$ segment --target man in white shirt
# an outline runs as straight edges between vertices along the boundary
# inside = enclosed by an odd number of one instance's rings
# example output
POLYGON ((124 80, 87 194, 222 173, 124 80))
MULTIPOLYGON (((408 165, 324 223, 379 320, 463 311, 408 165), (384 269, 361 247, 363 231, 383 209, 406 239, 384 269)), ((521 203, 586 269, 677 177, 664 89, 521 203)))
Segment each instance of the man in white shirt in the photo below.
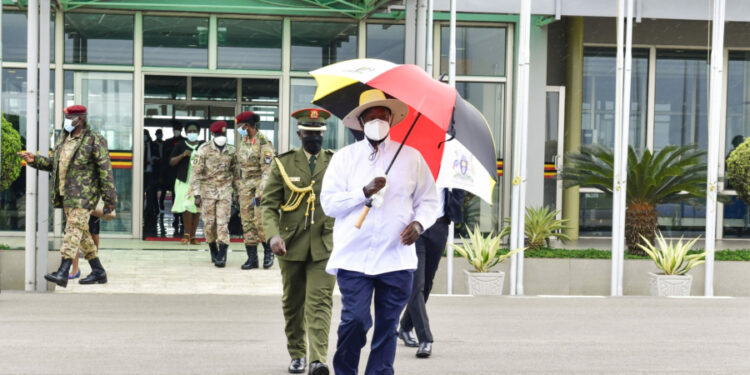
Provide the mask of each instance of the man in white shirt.
POLYGON ((388 139, 390 127, 405 118, 408 108, 404 103, 394 99, 387 99, 380 90, 368 90, 361 95, 359 106, 344 118, 344 124, 351 128, 364 130, 366 139, 345 147, 333 155, 324 177, 321 192, 321 205, 326 215, 335 218, 333 237, 334 248, 326 268, 327 272, 336 275, 342 297, 342 311, 333 366, 336 374, 356 374, 358 368, 360 353, 367 341, 366 335, 373 322, 370 312, 370 306, 374 293, 375 307, 375 324, 370 353, 365 374, 393 374, 399 316, 410 296, 414 270, 418 267, 414 243, 421 233, 435 222, 440 208, 434 181, 428 166, 418 151, 408 146, 404 146, 386 177, 385 172, 401 144, 388 139), (366 204, 373 206, 359 230, 355 225, 366 204))

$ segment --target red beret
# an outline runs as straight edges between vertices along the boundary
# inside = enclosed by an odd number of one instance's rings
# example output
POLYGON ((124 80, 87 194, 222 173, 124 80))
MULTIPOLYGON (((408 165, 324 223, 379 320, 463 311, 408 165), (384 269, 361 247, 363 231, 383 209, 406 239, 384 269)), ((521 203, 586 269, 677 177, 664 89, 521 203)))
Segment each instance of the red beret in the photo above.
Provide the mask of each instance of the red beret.
POLYGON ((210 131, 213 133, 223 133, 226 129, 228 124, 224 121, 216 121, 210 125, 210 131))
POLYGON ((86 115, 87 111, 86 107, 82 105, 73 105, 64 109, 64 114, 69 115, 86 115))
POLYGON ((244 123, 248 123, 252 125, 253 125, 259 121, 259 116, 255 115, 254 112, 250 111, 246 111, 241 113, 235 117, 235 123, 237 124, 244 123))

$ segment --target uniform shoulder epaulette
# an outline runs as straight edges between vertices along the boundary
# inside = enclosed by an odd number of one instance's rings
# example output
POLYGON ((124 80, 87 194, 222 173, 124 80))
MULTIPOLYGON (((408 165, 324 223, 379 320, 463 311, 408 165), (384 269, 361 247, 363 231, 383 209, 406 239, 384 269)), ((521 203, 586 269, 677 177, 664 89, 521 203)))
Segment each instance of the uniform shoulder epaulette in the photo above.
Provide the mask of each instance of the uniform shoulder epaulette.
POLYGON ((276 157, 279 158, 285 157, 285 156, 294 154, 295 150, 296 151, 294 148, 283 153, 277 154, 276 157))
POLYGON ((267 138, 261 133, 259 132, 258 131, 257 136, 259 140, 260 145, 264 145, 268 143, 268 142, 267 138))
POLYGON ((199 146, 197 150, 198 151, 202 150, 203 149, 209 145, 211 143, 209 142, 205 142, 199 146))
POLYGON ((331 149, 324 149, 325 152, 331 155, 335 154, 335 151, 331 149))

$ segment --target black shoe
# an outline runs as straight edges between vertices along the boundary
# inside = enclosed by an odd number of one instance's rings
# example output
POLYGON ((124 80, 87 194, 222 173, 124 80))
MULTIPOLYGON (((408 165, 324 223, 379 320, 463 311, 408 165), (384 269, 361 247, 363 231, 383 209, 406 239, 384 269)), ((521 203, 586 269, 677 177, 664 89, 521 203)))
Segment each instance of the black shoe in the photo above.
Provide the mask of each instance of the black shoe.
POLYGON ((107 276, 105 271, 101 263, 99 257, 88 260, 93 272, 85 278, 79 280, 79 284, 93 284, 97 283, 99 284, 103 284, 107 283, 107 276))
POLYGON ((274 260, 274 255, 268 243, 264 243, 263 245, 264 249, 264 254, 263 269, 267 269, 273 266, 274 260))
POLYGON ((398 337, 403 340, 405 346, 410 347, 418 347, 419 345, 418 341, 416 339, 411 331, 405 331, 401 329, 399 329, 398 333, 398 337))
POLYGON ((288 372, 291 373, 295 374, 300 373, 304 373, 306 366, 306 358, 305 357, 301 358, 292 359, 288 368, 288 372))
POLYGON ((57 271, 46 275, 44 277, 47 281, 52 282, 62 287, 66 287, 68 282, 69 270, 72 264, 72 259, 68 259, 62 258, 61 263, 57 271))
POLYGON ((246 245, 246 249, 248 257, 248 259, 241 267, 242 270, 247 270, 251 269, 258 268, 258 262, 257 245, 246 245))
POLYGON ((211 242, 213 243, 208 243, 208 244, 210 251, 212 263, 216 264, 218 256, 218 250, 216 242, 211 242))
POLYGON ((218 252, 216 260, 215 266, 221 268, 225 267, 226 263, 228 247, 228 244, 218 243, 218 252))
POLYGON ((430 342, 421 342, 423 343, 419 343, 419 347, 415 355, 419 358, 428 358, 431 354, 432 343, 430 342))
POLYGON ((309 370, 309 375, 329 375, 329 369, 327 365, 326 364, 319 361, 314 361, 310 363, 309 370))

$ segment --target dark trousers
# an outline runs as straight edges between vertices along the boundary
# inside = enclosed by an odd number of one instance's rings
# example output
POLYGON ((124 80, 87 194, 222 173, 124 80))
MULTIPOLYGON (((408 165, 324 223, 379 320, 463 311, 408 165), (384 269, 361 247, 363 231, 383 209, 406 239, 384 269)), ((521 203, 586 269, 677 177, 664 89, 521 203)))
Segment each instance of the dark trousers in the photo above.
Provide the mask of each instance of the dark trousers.
POLYGON ((396 271, 377 275, 368 275, 358 272, 338 270, 337 280, 342 297, 342 305, 341 322, 338 329, 338 339, 336 352, 333 359, 334 372, 338 375, 357 375, 361 350, 365 345, 367 332, 373 324, 370 308, 374 293, 374 303, 375 321, 370 353, 365 371, 365 375, 389 375, 394 373, 393 364, 395 357, 397 338, 397 327, 400 314, 407 302, 410 294, 413 275, 411 270, 396 271))
POLYGON ((433 342, 433 337, 430 328, 426 308, 426 304, 433 285, 433 280, 446 245, 449 226, 449 220, 437 222, 420 236, 415 245, 418 258, 418 267, 414 274, 414 280, 410 298, 405 311, 401 320, 401 329, 408 332, 414 328, 419 342, 433 342))

